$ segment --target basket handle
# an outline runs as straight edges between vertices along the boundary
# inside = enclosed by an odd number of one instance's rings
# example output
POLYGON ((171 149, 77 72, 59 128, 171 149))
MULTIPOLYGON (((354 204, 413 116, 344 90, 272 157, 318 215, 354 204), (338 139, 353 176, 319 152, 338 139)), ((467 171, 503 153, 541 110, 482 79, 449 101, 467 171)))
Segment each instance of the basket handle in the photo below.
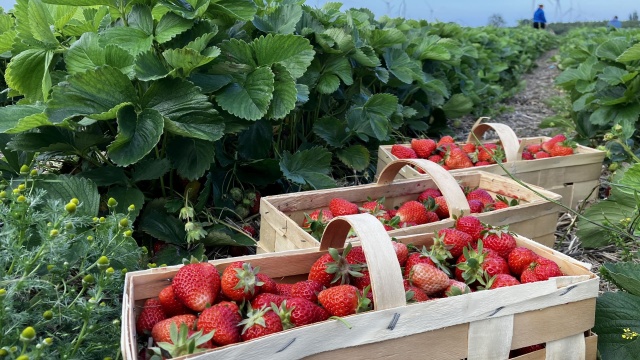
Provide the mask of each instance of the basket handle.
POLYGON ((508 126, 504 124, 494 123, 482 123, 482 120, 489 119, 486 117, 480 117, 473 126, 467 140, 468 143, 476 143, 487 130, 494 130, 500 139, 508 162, 512 162, 521 159, 520 143, 519 143, 518 138, 514 131, 508 126))
POLYGON ((351 227, 357 234, 366 256, 374 302, 375 310, 382 310, 399 307, 406 305, 406 299, 402 276, 399 264, 389 236, 380 221, 370 214, 354 214, 356 215, 340 216, 332 219, 325 228, 321 241, 319 250, 326 250, 331 247, 336 248, 343 248, 351 227))
POLYGON ((445 199, 451 216, 460 214, 461 213, 465 215, 470 214, 470 209, 465 195, 454 177, 447 171, 439 165, 431 161, 423 159, 399 159, 391 162, 381 171, 376 185, 387 185, 391 183, 401 169, 407 165, 413 165, 422 169, 434 182, 443 195, 445 199))

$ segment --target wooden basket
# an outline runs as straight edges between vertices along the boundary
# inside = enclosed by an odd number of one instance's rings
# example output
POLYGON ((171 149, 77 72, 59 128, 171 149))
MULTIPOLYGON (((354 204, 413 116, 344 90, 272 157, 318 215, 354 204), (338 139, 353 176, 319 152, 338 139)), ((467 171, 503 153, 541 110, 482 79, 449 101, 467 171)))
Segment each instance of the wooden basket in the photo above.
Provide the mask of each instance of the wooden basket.
MULTIPOLYGON (((573 155, 532 160, 522 160, 522 151, 529 144, 539 144, 549 139, 549 137, 539 137, 523 138, 520 144, 516 135, 511 128, 504 124, 490 123, 480 123, 484 118, 480 118, 473 127, 466 141, 474 143, 488 130, 494 130, 502 144, 505 151, 506 161, 502 166, 496 164, 472 168, 500 175, 506 175, 505 169, 517 178, 528 184, 532 184, 561 195, 563 205, 573 209, 581 201, 597 197, 597 188, 602 170, 602 163, 605 156, 605 152, 579 145, 573 155)), ((397 159, 391 152, 391 145, 379 146, 378 155, 378 173, 389 163, 397 159)), ((398 175, 401 178, 413 178, 423 175, 413 168, 405 166, 398 175)), ((467 171, 469 169, 450 170, 453 174, 467 171)), ((410 143, 404 145, 410 147, 410 143)))
MULTIPOLYGON (((331 198, 339 197, 358 204, 365 202, 368 197, 374 198, 385 197, 385 208, 392 208, 408 200, 415 200, 421 192, 428 188, 438 187, 446 200, 451 216, 470 213, 468 203, 458 183, 472 187, 481 187, 493 194, 499 194, 520 199, 520 205, 484 213, 472 214, 483 221, 495 225, 509 225, 510 230, 546 245, 552 247, 555 240, 555 232, 560 206, 546 200, 509 178, 484 172, 474 171, 452 174, 433 162, 422 159, 406 159, 392 161, 381 172, 375 184, 303 192, 271 196, 261 198, 260 211, 261 215, 260 238, 258 242, 258 253, 269 252, 315 247, 320 243, 300 226, 305 214, 321 208, 327 209, 331 198), (406 165, 420 166, 429 176, 405 180, 393 180, 399 172, 406 165)), ((454 220, 450 218, 436 222, 389 231, 390 236, 400 236, 421 233, 430 233, 452 225, 454 220)), ((561 196, 535 186, 536 191, 549 198, 560 202, 561 196)))
MULTIPOLYGON (((325 231, 320 248, 298 250, 211 261, 220 271, 233 262, 240 260, 249 262, 279 282, 293 282, 306 278, 310 266, 331 247, 342 247, 351 227, 360 236, 370 272, 375 310, 346 317, 351 329, 339 321, 330 320, 281 332, 246 342, 218 348, 189 358, 198 359, 240 359, 255 358, 275 360, 290 360, 308 357, 312 359, 365 359, 388 358, 402 354, 403 358, 414 355, 422 359, 506 359, 510 350, 546 342, 546 350, 526 355, 521 359, 535 359, 546 353, 546 359, 596 359, 593 337, 584 335, 594 324, 599 278, 588 270, 590 266, 518 235, 516 242, 557 263, 566 275, 543 281, 407 305, 400 268, 389 237, 378 220, 366 213, 332 219, 325 231)), ((123 298, 122 333, 121 343, 124 359, 135 360, 137 355, 135 324, 136 316, 145 300, 156 296, 176 274, 180 265, 127 273, 123 298)), ((401 238, 403 242, 429 246, 433 243, 431 235, 412 235, 401 238)))

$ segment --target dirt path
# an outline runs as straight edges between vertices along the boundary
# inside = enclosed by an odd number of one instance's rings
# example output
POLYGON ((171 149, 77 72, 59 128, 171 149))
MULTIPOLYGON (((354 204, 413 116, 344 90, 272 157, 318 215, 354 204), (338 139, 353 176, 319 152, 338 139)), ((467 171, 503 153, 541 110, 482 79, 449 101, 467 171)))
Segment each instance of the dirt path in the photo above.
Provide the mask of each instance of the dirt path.
MULTIPOLYGON (((525 83, 524 89, 513 97, 503 102, 504 106, 514 109, 511 111, 506 111, 501 114, 491 117, 490 121, 509 125, 519 137, 527 137, 547 135, 552 131, 548 129, 542 129, 538 127, 542 120, 555 114, 547 103, 549 99, 563 94, 554 85, 554 80, 560 72, 552 58, 558 51, 553 50, 546 53, 536 61, 536 67, 529 73, 522 76, 525 83)), ((466 140, 467 135, 476 118, 472 116, 466 116, 462 121, 462 125, 456 131, 458 138, 466 140)))

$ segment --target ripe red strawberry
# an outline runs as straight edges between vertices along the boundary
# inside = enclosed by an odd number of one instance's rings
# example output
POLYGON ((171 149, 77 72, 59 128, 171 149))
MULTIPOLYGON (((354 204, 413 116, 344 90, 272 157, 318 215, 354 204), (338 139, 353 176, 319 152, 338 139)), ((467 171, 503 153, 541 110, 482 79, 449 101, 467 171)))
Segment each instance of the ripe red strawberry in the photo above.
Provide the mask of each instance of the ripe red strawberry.
MULTIPOLYGON (((323 255, 315 261, 310 270, 308 276, 308 280, 314 280, 320 283, 325 287, 329 287, 338 284, 345 284, 349 283, 351 277, 359 271, 363 269, 363 265, 355 262, 364 259, 364 252, 361 257, 358 255, 350 257, 353 263, 349 263, 347 258, 352 250, 352 246, 349 242, 341 255, 335 248, 330 248, 327 253, 323 255)), ((355 250, 357 253, 363 249, 355 250)))
POLYGON ((352 246, 350 250, 344 256, 345 260, 350 264, 361 264, 366 263, 366 257, 364 253, 364 249, 360 246, 352 246))
POLYGON ((462 253, 464 248, 470 244, 473 240, 472 236, 462 231, 458 230, 454 228, 446 228, 438 231, 438 235, 442 240, 447 247, 453 257, 455 258, 459 257, 462 253))
POLYGON ((279 308, 274 308, 280 317, 284 329, 311 324, 317 322, 327 320, 330 315, 327 310, 306 299, 300 298, 289 298, 283 302, 279 308))
POLYGON ((412 222, 418 225, 427 223, 427 211, 424 205, 417 201, 408 201, 401 205, 396 214, 400 219, 401 222, 412 222))
POLYGON ((384 198, 379 198, 381 199, 374 200, 370 200, 362 204, 360 208, 360 211, 364 213, 370 213, 375 216, 381 212, 386 210, 383 203, 384 202, 384 198))
POLYGON ((572 155, 574 152, 574 148, 571 146, 562 142, 561 142, 554 144, 551 148, 549 152, 552 157, 561 156, 565 156, 572 155))
POLYGON ((340 198, 333 198, 329 204, 329 209, 334 217, 337 216, 357 214, 359 213, 359 209, 356 204, 344 199, 340 198))
POLYGON ((469 192, 466 196, 467 200, 478 200, 482 202, 485 206, 489 204, 493 204, 494 203, 494 199, 493 198, 487 191, 483 189, 478 188, 469 192))
POLYGON ((506 260, 508 257, 510 252, 517 247, 515 238, 510 234, 506 228, 489 228, 486 232, 483 239, 484 248, 493 250, 500 256, 506 260))
POLYGON ((261 294, 263 292, 276 294, 278 290, 277 289, 277 285, 275 281, 270 277, 266 274, 262 273, 257 273, 256 277, 257 277, 258 282, 262 282, 263 284, 259 286, 260 290, 261 294))
POLYGON ((534 154, 542 150, 541 144, 531 144, 527 146, 526 145, 526 150, 531 153, 534 154))
POLYGON ((418 158, 416 152, 412 149, 402 145, 396 144, 394 144, 391 149, 391 153, 399 159, 411 159, 418 158))
POLYGON ((472 153, 476 151, 476 146, 472 143, 465 143, 461 148, 464 152, 468 154, 472 153))
POLYGON ((406 294, 406 298, 407 302, 421 302, 429 300, 429 298, 427 294, 421 289, 415 286, 412 286, 407 283, 406 282, 404 287, 406 294))
POLYGON ((474 165, 468 155, 460 149, 456 148, 452 148, 446 153, 444 163, 447 166, 451 169, 459 169, 471 167, 474 165))
POLYGON ((444 290, 444 295, 445 297, 449 297, 461 295, 469 293, 471 293, 471 290, 469 286, 463 282, 453 279, 449 279, 449 283, 448 287, 444 290))
POLYGON ((517 247, 509 253, 508 259, 508 263, 511 273, 517 276, 520 276, 524 270, 533 262, 538 258, 538 255, 531 250, 527 248, 523 247, 517 247))
POLYGON ((527 151, 523 151, 522 156, 522 160, 533 160, 534 158, 534 153, 527 151))
POLYGON ((536 153, 535 152, 534 157, 536 159, 549 158, 551 155, 548 153, 544 151, 540 151, 536 153))
POLYGON ((430 139, 411 139, 411 147, 419 158, 423 158, 425 159, 429 157, 435 149, 436 149, 437 145, 435 141, 430 139))
POLYGON ((404 266, 407 260, 408 256, 408 248, 406 244, 400 242, 394 241, 392 241, 392 245, 396 254, 399 264, 402 268, 404 266))
POLYGON ((156 343, 165 342, 172 343, 170 335, 170 328, 172 323, 175 323, 179 329, 181 324, 186 324, 189 329, 193 329, 194 325, 196 321, 196 316, 192 314, 186 314, 184 315, 178 315, 161 321, 154 325, 151 334, 153 338, 156 343))
POLYGON ((440 218, 436 212, 432 211, 427 211, 427 223, 430 223, 440 221, 440 218))
POLYGON ((462 216, 457 218, 454 224, 456 229, 470 235, 472 240, 477 240, 481 238, 481 233, 485 228, 485 227, 478 218, 471 216, 462 216))
POLYGON ((202 311, 206 306, 214 303, 220 290, 221 280, 217 270, 212 264, 206 263, 191 263, 180 268, 176 274, 172 282, 174 293, 177 299, 189 308, 195 311, 202 311))
POLYGON ((499 210, 504 209, 509 207, 509 204, 506 203, 502 201, 496 201, 493 205, 493 209, 495 210, 499 210))
POLYGON ((547 280, 552 277, 556 277, 564 275, 558 265, 554 262, 552 260, 541 257, 538 257, 534 262, 529 265, 529 267, 524 270, 521 276, 521 282, 523 283, 535 281, 543 281, 547 280), (532 275, 528 273, 532 273, 533 277, 532 275))
POLYGON ((163 310, 167 317, 171 317, 177 315, 187 314, 191 311, 181 303, 175 296, 172 284, 166 287, 159 293, 158 298, 163 310))
POLYGON ((222 346, 236 343, 241 341, 241 337, 239 324, 242 318, 237 309, 237 304, 235 307, 231 305, 232 303, 225 302, 214 305, 204 310, 200 315, 197 321, 197 330, 203 330, 205 334, 214 331, 213 342, 217 345, 222 346))
POLYGON ((239 326, 244 325, 241 334, 242 341, 246 341, 264 336, 282 331, 283 327, 279 315, 270 307, 266 307, 259 309, 248 308, 247 314, 247 318, 243 320, 239 323, 239 326))
POLYGON ((471 213, 480 213, 484 212, 485 208, 485 205, 479 200, 468 200, 468 202, 470 209, 471 213))
POLYGON ((482 265, 483 270, 487 273, 489 277, 492 277, 499 274, 511 274, 506 260, 490 249, 486 249, 487 255, 482 265))
POLYGON ((259 191, 254 191, 252 192, 248 192, 245 196, 253 202, 252 206, 250 208, 250 213, 251 215, 259 213, 261 195, 259 191), (251 198, 254 196, 251 194, 255 194, 255 199, 251 200, 251 198))
POLYGON ((502 287, 506 287, 510 286, 519 285, 520 283, 516 278, 509 274, 501 273, 499 274, 498 274, 493 278, 492 283, 489 288, 494 289, 502 287))
POLYGON ((153 330, 154 325, 163 320, 166 319, 166 315, 159 300, 157 299, 147 299, 144 304, 143 309, 138 318, 136 322, 136 328, 137 334, 142 334, 149 333, 153 330))
POLYGON ((363 291, 366 287, 371 285, 371 281, 369 272, 366 268, 357 272, 362 275, 360 276, 352 276, 350 280, 351 284, 360 290, 363 291))
POLYGON ((442 164, 443 160, 444 160, 442 156, 435 154, 437 155, 432 155, 427 159, 435 163, 442 164))
POLYGON ((291 295, 291 291, 293 284, 283 283, 277 283, 277 293, 278 295, 282 295, 288 297, 292 296, 291 295))
POLYGON ((315 303, 317 303, 317 295, 325 288, 320 282, 313 280, 304 280, 293 284, 291 291, 291 297, 297 297, 306 299, 315 303))
POLYGON ((487 143, 482 146, 478 146, 478 161, 486 161, 492 163, 501 162, 505 156, 504 151, 501 146, 491 143, 487 143))
POLYGON ((434 198, 442 196, 442 194, 439 189, 434 188, 430 188, 425 190, 420 194, 416 200, 419 202, 423 202, 430 198, 434 198))
POLYGON ((557 143, 567 140, 566 136, 562 134, 558 134, 551 138, 551 139, 544 142, 541 145, 542 150, 547 151, 545 152, 550 152, 554 145, 557 143))
POLYGON ((257 236, 257 232, 255 228, 252 226, 248 224, 246 224, 242 226, 243 233, 244 232, 251 237, 255 238, 257 236))
POLYGON ((333 214, 328 210, 323 209, 319 209, 314 211, 310 215, 305 214, 305 219, 303 219, 302 225, 301 225, 303 229, 310 229, 315 221, 320 225, 326 224, 333 218, 333 214))
POLYGON ((447 136, 442 137, 438 142, 437 145, 439 147, 443 145, 444 144, 451 144, 455 143, 453 137, 447 135, 447 136))
POLYGON ((438 206, 435 211, 438 216, 440 219, 444 219, 449 217, 449 213, 448 206, 444 197, 444 196, 434 198, 435 202, 438 206))
POLYGON ((411 269, 408 277, 409 283, 423 290, 428 295, 433 295, 445 289, 449 284, 449 277, 442 270, 430 265, 422 263, 417 263, 411 269))
POLYGON ((405 264, 404 271, 404 276, 406 279, 409 275, 411 268, 416 264, 420 263, 424 263, 428 264, 432 266, 437 266, 434 262, 426 252, 413 252, 408 255, 407 260, 405 264))
POLYGON ((288 297, 286 296, 270 293, 261 293, 252 299, 251 304, 252 308, 257 309, 262 308, 266 306, 270 307, 271 303, 275 303, 277 307, 288 297))
POLYGON ((358 290, 355 286, 349 285, 340 285, 326 289, 319 293, 318 298, 321 305, 333 316, 337 316, 341 317, 369 310, 370 300, 358 290))
POLYGON ((465 248, 462 255, 456 260, 455 278, 472 286, 482 286, 487 285, 489 278, 499 273, 509 273, 509 268, 507 262, 496 253, 483 247, 483 242, 479 239, 476 249, 470 248, 465 248))
POLYGON ((474 163, 474 166, 477 167, 482 166, 486 166, 491 164, 491 162, 487 161, 478 161, 474 163))
POLYGON ((236 301, 249 301, 261 291, 260 287, 263 283, 256 276, 259 271, 259 268, 254 268, 248 263, 241 261, 237 261, 230 264, 223 272, 221 279, 221 288, 223 293, 230 299, 236 301))

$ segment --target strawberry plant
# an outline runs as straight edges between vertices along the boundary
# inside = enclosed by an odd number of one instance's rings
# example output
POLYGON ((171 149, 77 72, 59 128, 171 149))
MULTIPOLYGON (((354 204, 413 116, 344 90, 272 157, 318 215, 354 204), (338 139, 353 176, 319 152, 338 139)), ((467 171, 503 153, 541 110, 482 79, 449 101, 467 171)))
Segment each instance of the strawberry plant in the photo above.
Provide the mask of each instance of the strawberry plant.
POLYGON ((97 210, 98 201, 92 201, 92 193, 97 199, 97 191, 86 182, 74 183, 73 189, 79 197, 60 198, 68 184, 64 178, 52 179, 28 172, 22 181, 3 182, 0 194, 0 219, 3 235, 0 239, 0 353, 11 358, 45 359, 58 358, 101 358, 107 356, 117 358, 119 351, 120 318, 124 275, 126 271, 140 269, 143 252, 132 237, 131 214, 115 212, 116 200, 110 199, 109 213, 102 216, 86 215, 97 210), (53 180, 61 188, 58 193, 45 191, 40 185, 53 180))

